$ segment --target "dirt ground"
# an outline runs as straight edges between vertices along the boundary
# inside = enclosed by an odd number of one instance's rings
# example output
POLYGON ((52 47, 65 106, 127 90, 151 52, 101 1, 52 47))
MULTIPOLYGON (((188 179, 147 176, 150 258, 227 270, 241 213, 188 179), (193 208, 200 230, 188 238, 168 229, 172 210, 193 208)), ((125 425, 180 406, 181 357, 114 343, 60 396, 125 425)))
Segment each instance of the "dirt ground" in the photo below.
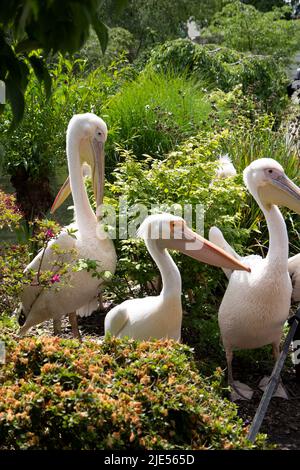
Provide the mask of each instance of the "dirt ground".
MULTIPOLYGON (((295 450, 300 449, 300 384, 296 383, 294 371, 291 364, 285 366, 282 376, 283 382, 289 395, 289 400, 285 400, 278 398, 272 398, 270 405, 262 426, 261 431, 268 434, 270 442, 276 444, 279 449, 286 450, 295 450)), ((262 376, 260 367, 256 368, 252 366, 250 370, 243 367, 236 361, 234 369, 236 377, 241 381, 246 383, 252 387, 255 391, 251 401, 238 401, 239 414, 246 424, 251 424, 252 421, 262 396, 262 392, 258 389, 258 384, 262 376)), ((87 336, 97 339, 104 334, 104 324, 105 312, 95 312, 91 316, 84 318, 78 318, 79 327, 82 335, 83 340, 87 336)), ((52 335, 54 329, 50 320, 30 331, 34 334, 43 334, 52 335)), ((72 338, 70 326, 68 319, 64 317, 63 321, 62 336, 66 338, 72 338)), ((273 368, 271 364, 267 362, 267 368, 273 368)))
MULTIPOLYGON (((282 375, 283 382, 289 396, 289 400, 284 400, 280 398, 272 398, 271 402, 264 420, 261 431, 268 434, 270 442, 277 444, 278 448, 285 450, 296 450, 300 449, 300 384, 296 384, 294 371, 291 368, 285 369, 282 375)), ((239 407, 239 414, 246 423, 251 423, 256 411, 262 397, 262 393, 257 386, 251 401, 241 401, 237 403, 239 407)), ((247 377, 247 382, 253 389, 263 376, 254 374, 247 377)))

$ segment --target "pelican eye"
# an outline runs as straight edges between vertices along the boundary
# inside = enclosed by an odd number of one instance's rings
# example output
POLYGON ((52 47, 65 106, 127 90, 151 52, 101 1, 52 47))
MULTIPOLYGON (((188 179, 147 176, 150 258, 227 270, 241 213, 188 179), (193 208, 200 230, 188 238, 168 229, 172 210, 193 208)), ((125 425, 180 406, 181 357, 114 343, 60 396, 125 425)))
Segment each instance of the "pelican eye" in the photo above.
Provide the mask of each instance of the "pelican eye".
POLYGON ((268 171, 269 174, 272 174, 273 172, 272 168, 271 170, 270 168, 268 171))

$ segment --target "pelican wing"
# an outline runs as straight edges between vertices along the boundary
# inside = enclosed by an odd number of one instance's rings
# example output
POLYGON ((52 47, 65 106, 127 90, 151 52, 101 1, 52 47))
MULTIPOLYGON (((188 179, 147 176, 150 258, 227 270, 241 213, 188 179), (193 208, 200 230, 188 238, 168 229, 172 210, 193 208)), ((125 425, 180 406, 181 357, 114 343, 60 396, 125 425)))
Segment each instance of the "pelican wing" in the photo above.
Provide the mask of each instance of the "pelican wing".
POLYGON ((71 253, 65 253, 62 255, 58 255, 53 251, 53 245, 58 245, 60 249, 68 251, 75 248, 76 240, 65 231, 61 231, 58 237, 50 241, 45 251, 43 249, 39 251, 35 258, 28 264, 24 271, 25 273, 31 270, 37 271, 39 268, 43 271, 53 269, 53 263, 59 256, 63 256, 63 258, 67 263, 72 258, 71 253))
MULTIPOLYGON (((209 232, 209 240, 237 259, 238 260, 242 262, 243 258, 237 254, 234 250, 228 243, 225 239, 220 229, 216 227, 211 227, 211 228, 209 232)), ((222 269, 228 279, 230 279, 230 277, 233 271, 229 269, 223 268, 222 269)))
MULTIPOLYGON (((45 251, 41 249, 36 256, 27 266, 24 271, 24 274, 30 270, 34 270, 36 273, 39 269, 42 271, 50 270, 54 272, 55 270, 54 262, 58 259, 58 256, 52 248, 54 244, 58 245, 60 249, 65 250, 70 250, 75 247, 76 239, 70 236, 66 231, 62 231, 57 238, 50 241, 45 251)), ((26 285, 23 290, 20 296, 22 305, 27 312, 39 293, 43 288, 38 286, 26 285)), ((70 262, 72 257, 70 253, 62 254, 63 258, 63 262, 70 262)))
POLYGON ((300 301, 300 254, 298 254, 294 256, 289 258, 288 263, 288 269, 292 282, 293 289, 292 294, 292 300, 297 302, 300 301))
POLYGON ((128 315, 127 310, 125 305, 123 305, 127 302, 124 302, 124 303, 120 305, 115 307, 111 310, 109 312, 106 316, 105 321, 105 335, 108 331, 109 332, 114 336, 118 337, 125 326, 128 320, 128 315))

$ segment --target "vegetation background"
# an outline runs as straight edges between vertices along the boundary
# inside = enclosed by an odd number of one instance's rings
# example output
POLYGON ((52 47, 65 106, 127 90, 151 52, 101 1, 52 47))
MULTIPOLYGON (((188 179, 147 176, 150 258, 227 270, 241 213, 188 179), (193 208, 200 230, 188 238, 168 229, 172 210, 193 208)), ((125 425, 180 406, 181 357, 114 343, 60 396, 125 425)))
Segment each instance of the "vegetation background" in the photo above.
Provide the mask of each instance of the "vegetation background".
MULTIPOLYGON (((3 188, 0 192, 0 313, 1 337, 7 344, 8 360, 1 370, 0 431, 0 449, 71 448, 250 448, 245 438, 247 422, 238 417, 236 407, 228 402, 222 371, 225 365, 217 324, 217 310, 227 284, 221 270, 202 265, 173 254, 183 276, 183 340, 189 347, 167 342, 139 343, 108 338, 100 347, 91 339, 80 346, 73 341, 38 337, 16 342, 13 338, 17 328, 13 313, 23 284, 30 281, 23 276, 24 267, 47 241, 47 229, 55 232, 71 218, 70 212, 61 211, 54 224, 48 212, 58 185, 66 174, 65 133, 68 121, 74 113, 94 112, 104 118, 110 128, 106 150, 106 174, 105 201, 118 208, 118 196, 127 197, 129 203, 160 204, 170 211, 175 203, 205 204, 205 236, 211 225, 217 224, 240 254, 265 253, 268 246, 268 234, 260 210, 244 188, 241 173, 253 159, 269 156, 279 161, 293 180, 299 183, 299 159, 297 143, 286 140, 287 124, 295 112, 285 92, 288 80, 286 71, 300 47, 300 24, 294 13, 298 2, 217 0, 163 0, 139 1, 90 0, 86 2, 31 1, 23 2, 15 0, 9 3, 0 1, 0 78, 7 84, 7 104, 0 109, 0 151, 3 188), (239 174, 233 178, 215 181, 218 156, 228 152, 239 174), (197 24, 201 34, 192 42, 186 35, 190 18, 197 24), (57 426, 62 430, 58 440, 55 436, 57 426)), ((116 240, 119 269, 104 293, 107 300, 116 303, 131 297, 157 293, 160 285, 157 271, 141 240, 116 240)), ((286 211, 285 216, 289 230, 291 254, 299 253, 299 218, 286 211)), ((258 368, 258 359, 269 357, 269 351, 238 354, 239 367, 258 368)), ((43 277, 44 288, 50 288, 51 272, 43 277)), ((267 447, 264 437, 260 437, 255 446, 267 447)))

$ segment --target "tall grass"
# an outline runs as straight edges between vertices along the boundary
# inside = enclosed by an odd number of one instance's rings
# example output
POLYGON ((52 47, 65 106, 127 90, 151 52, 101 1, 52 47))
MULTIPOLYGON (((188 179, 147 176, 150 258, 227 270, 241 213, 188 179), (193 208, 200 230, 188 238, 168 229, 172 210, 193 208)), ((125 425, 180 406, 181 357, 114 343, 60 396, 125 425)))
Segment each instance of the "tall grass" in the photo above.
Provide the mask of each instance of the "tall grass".
POLYGON ((124 86, 120 92, 111 98, 105 108, 104 113, 110 129, 110 140, 114 144, 108 144, 107 150, 108 156, 108 166, 113 164, 116 157, 116 143, 127 149, 132 149, 135 155, 139 158, 144 154, 150 154, 158 157, 163 155, 188 137, 195 134, 204 126, 209 114, 211 107, 200 84, 184 76, 175 76, 151 72, 140 75, 136 81, 131 82, 124 86))

